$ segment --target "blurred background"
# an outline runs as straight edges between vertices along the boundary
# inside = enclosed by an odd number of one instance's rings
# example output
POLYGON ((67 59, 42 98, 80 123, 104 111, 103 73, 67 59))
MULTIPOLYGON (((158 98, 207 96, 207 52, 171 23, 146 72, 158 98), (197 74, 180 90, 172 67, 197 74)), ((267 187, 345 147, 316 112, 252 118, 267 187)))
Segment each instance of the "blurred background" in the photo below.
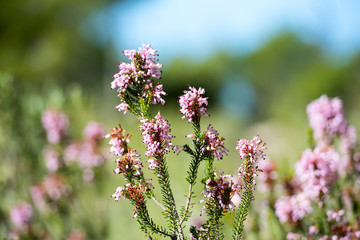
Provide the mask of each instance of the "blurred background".
MULTIPOLYGON (((178 112, 177 99, 189 85, 205 88, 209 103, 210 117, 203 120, 204 128, 210 123, 225 137, 227 146, 230 151, 229 157, 217 163, 218 167, 231 174, 235 172, 240 164, 235 150, 236 140, 240 138, 252 138, 257 132, 268 143, 268 157, 278 162, 279 170, 283 175, 292 175, 293 164, 308 145, 306 105, 324 94, 330 97, 338 96, 343 100, 345 114, 349 123, 360 128, 360 30, 360 2, 353 0, 339 1, 281 0, 267 1, 163 0, 122 0, 67 1, 13 0, 0 2, 0 151, 2 158, 0 166, 0 189, 2 198, 0 206, 0 237, 7 237, 12 228, 8 213, 14 204, 23 200, 32 203, 28 188, 42 180, 47 173, 42 149, 47 145, 45 131, 41 124, 41 114, 46 109, 54 109, 65 112, 69 117, 71 134, 74 139, 80 139, 86 123, 91 120, 101 122, 108 132, 119 123, 132 134, 135 148, 144 150, 138 129, 138 122, 134 117, 118 113, 115 108, 119 101, 114 90, 110 90, 110 83, 120 61, 126 61, 122 54, 123 49, 136 49, 144 43, 149 44, 159 52, 159 62, 164 64, 162 81, 166 94, 167 106, 158 108, 170 121, 178 145, 189 141, 182 137, 191 132, 191 128, 178 112)), ((78 182, 77 204, 71 205, 66 222, 59 212, 53 212, 44 218, 41 214, 37 214, 38 228, 48 228, 59 239, 65 239, 72 226, 63 227, 68 222, 90 239, 141 239, 143 235, 138 229, 128 202, 124 200, 116 202, 110 197, 117 187, 124 184, 122 177, 111 173, 115 167, 114 158, 109 157, 91 184, 78 182), (41 224, 45 219, 53 219, 50 225, 41 224), (82 210, 74 211, 80 204, 82 210)), ((173 186, 180 207, 184 202, 187 186, 184 179, 188 160, 184 155, 168 157, 173 186)), ((249 231, 249 239, 263 239, 249 231)), ((162 216, 158 211, 153 211, 154 219, 162 216)), ((192 222, 197 220, 198 212, 194 211, 192 222)))

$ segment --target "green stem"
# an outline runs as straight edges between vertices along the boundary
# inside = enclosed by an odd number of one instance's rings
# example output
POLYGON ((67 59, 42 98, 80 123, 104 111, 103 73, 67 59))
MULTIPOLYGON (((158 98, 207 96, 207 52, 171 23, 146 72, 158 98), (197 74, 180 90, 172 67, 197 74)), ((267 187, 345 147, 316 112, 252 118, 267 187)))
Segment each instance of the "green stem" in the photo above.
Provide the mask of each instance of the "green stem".
POLYGON ((159 184, 161 188, 164 204, 167 214, 168 218, 169 218, 174 238, 177 234, 179 239, 184 239, 183 231, 180 223, 179 216, 177 212, 176 206, 172 191, 170 185, 170 181, 168 172, 166 164, 164 159, 161 155, 158 159, 159 166, 156 169, 158 177, 159 184))
POLYGON ((251 183, 246 181, 244 181, 245 186, 245 190, 242 195, 241 199, 241 203, 239 208, 236 214, 234 223, 233 238, 231 238, 235 240, 239 240, 241 239, 244 228, 244 223, 246 219, 250 206, 251 202, 253 198, 252 187, 253 187, 251 183))

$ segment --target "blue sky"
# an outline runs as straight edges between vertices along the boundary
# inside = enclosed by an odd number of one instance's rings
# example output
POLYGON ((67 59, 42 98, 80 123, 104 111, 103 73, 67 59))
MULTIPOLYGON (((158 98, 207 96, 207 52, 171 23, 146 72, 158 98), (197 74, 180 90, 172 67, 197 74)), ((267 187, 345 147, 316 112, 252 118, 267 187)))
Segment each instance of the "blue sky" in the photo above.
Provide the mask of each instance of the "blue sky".
POLYGON ((254 50, 281 31, 288 30, 296 32, 304 41, 321 44, 327 52, 345 55, 350 55, 360 48, 360 1, 356 0, 265 0, 250 1, 242 0, 153 0, 144 1, 127 1, 115 4, 107 12, 111 20, 110 27, 111 39, 118 49, 119 53, 124 49, 135 49, 143 43, 151 43, 161 56, 162 61, 166 61, 178 56, 203 59, 220 50, 224 50, 233 53, 245 54, 254 50))

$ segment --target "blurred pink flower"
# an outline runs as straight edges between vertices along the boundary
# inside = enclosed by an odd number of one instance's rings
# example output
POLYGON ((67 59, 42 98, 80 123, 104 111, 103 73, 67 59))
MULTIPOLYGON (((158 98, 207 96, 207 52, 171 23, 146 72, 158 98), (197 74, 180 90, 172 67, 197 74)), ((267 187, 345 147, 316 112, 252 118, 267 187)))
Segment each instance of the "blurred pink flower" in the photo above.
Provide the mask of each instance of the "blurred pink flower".
POLYGON ((302 219, 306 215, 312 212, 311 201, 307 195, 303 193, 299 193, 299 194, 291 196, 283 196, 278 199, 275 204, 275 213, 276 215, 282 223, 287 222, 297 222, 302 219))
POLYGON ((347 125, 346 120, 344 119, 342 102, 339 98, 335 98, 329 99, 325 94, 318 99, 310 103, 307 107, 307 114, 309 119, 310 125, 314 131, 314 138, 317 140, 325 140, 329 143, 335 135, 341 135, 345 133, 347 125))
POLYGON ((96 141, 100 139, 103 139, 105 134, 105 127, 101 124, 97 122, 91 121, 89 122, 88 122, 84 130, 84 134, 85 140, 96 141))
POLYGON ((33 210, 31 205, 25 202, 21 202, 14 206, 10 211, 10 217, 11 221, 16 228, 23 230, 27 229, 30 221, 33 215, 33 210))
POLYGON ((60 157, 59 153, 53 148, 51 147, 46 147, 43 152, 47 169, 51 172, 53 172, 57 171, 60 167, 61 166, 60 157))
POLYGON ((50 144, 55 144, 59 143, 62 138, 67 134, 69 123, 68 117, 63 113, 58 111, 52 110, 45 110, 42 115, 42 120, 43 126, 46 131, 48 140, 50 144))
POLYGON ((330 190, 332 185, 337 179, 337 175, 336 173, 338 169, 339 156, 337 152, 330 148, 322 149, 318 147, 313 151, 309 149, 305 150, 300 160, 296 163, 295 167, 296 171, 296 177, 298 178, 304 193, 308 195, 312 199, 318 198, 319 200, 323 196, 328 194, 330 190))

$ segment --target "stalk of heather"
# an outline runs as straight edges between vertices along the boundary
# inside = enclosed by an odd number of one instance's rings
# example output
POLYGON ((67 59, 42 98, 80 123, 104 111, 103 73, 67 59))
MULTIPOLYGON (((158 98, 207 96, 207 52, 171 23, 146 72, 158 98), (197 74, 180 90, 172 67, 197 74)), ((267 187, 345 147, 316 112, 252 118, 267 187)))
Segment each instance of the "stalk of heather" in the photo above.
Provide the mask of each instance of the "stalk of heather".
POLYGON ((145 162, 140 154, 130 147, 130 137, 121 126, 115 128, 105 137, 109 138, 110 151, 117 157, 114 173, 123 175, 126 182, 125 186, 119 186, 112 196, 117 201, 121 198, 129 199, 134 208, 134 215, 140 228, 148 239, 160 236, 172 239, 187 239, 185 231, 189 230, 191 239, 223 239, 222 226, 222 217, 227 213, 239 209, 235 220, 234 231, 234 239, 240 239, 250 202, 254 199, 253 194, 255 187, 255 178, 259 171, 257 164, 259 158, 264 158, 265 143, 257 136, 252 140, 239 140, 237 148, 244 163, 239 169, 239 176, 225 175, 220 169, 220 176, 215 172, 214 159, 222 160, 228 151, 224 144, 224 138, 220 137, 218 131, 210 125, 205 130, 201 130, 201 118, 210 116, 207 112, 208 98, 204 96, 206 90, 189 86, 179 98, 180 114, 192 127, 193 133, 187 135, 192 141, 192 145, 175 146, 172 142, 171 126, 168 120, 163 117, 159 111, 155 117, 151 113, 151 106, 160 103, 164 106, 165 100, 161 97, 166 95, 160 82, 162 64, 157 63, 157 52, 148 45, 144 45, 138 51, 132 50, 125 50, 124 55, 129 58, 130 63, 122 63, 117 67, 121 70, 115 75, 111 85, 112 90, 116 88, 121 102, 116 108, 125 113, 130 112, 138 118, 139 127, 146 150, 143 156, 147 158, 148 169, 154 172, 161 190, 161 196, 155 196, 151 183, 142 170, 145 162), (186 179, 189 185, 189 189, 185 205, 178 210, 176 200, 174 196, 167 165, 167 156, 171 150, 181 154, 188 154, 191 158, 186 179), (206 175, 203 181, 204 187, 202 204, 204 203, 202 213, 206 212, 207 220, 199 227, 191 226, 187 228, 186 224, 191 216, 194 203, 194 187, 197 181, 199 168, 203 162, 206 175), (147 199, 153 200, 164 213, 168 226, 164 227, 157 224, 151 217, 147 208, 147 199), (242 198, 241 203, 237 208, 235 201, 235 196, 242 198))

